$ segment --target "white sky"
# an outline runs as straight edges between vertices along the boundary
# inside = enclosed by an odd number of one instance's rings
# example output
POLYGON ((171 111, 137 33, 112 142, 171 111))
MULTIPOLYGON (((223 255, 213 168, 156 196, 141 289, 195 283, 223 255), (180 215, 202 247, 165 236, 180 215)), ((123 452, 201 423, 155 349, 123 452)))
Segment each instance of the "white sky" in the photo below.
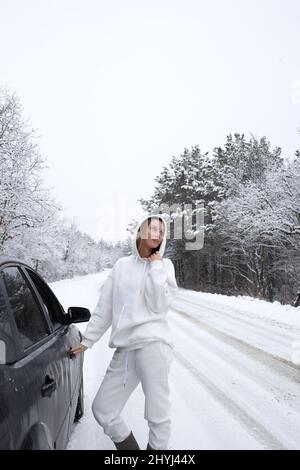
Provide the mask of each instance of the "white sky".
POLYGON ((187 147, 198 144, 203 151, 212 151, 213 147, 223 145, 227 134, 235 132, 253 133, 259 137, 265 134, 273 146, 282 146, 284 156, 290 157, 300 145, 300 136, 297 132, 300 122, 300 4, 297 0, 161 0, 0 0, 0 83, 6 85, 21 98, 25 115, 41 137, 41 151, 49 167, 45 175, 47 184, 53 188, 53 195, 66 207, 66 215, 74 216, 81 229, 94 237, 112 238, 121 236, 138 198, 147 198, 152 194, 156 177, 174 154, 178 155, 187 147))

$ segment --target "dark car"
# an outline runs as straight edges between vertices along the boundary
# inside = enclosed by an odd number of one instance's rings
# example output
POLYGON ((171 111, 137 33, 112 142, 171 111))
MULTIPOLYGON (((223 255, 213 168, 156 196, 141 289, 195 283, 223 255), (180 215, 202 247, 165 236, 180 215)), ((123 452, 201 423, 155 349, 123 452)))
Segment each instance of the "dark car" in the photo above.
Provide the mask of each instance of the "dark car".
POLYGON ((74 323, 88 320, 91 314, 87 308, 71 307, 66 312, 48 285, 36 271, 21 261, 0 256, 0 449, 65 449, 75 421, 79 419, 83 413, 83 354, 76 355, 70 354, 70 348, 81 341, 81 335, 74 323))

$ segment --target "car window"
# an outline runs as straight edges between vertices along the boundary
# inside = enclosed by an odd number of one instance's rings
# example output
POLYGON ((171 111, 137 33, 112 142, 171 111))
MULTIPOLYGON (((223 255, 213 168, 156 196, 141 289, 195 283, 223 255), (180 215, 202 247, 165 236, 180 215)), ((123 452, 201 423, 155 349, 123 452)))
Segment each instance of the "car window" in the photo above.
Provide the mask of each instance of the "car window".
POLYGON ((2 286, 0 282, 0 364, 4 364, 6 361, 6 353, 7 339, 11 337, 11 334, 9 320, 7 313, 7 307, 5 301, 4 294, 2 290, 2 286))
POLYGON ((48 327, 43 312, 41 308, 20 271, 17 267, 8 267, 3 269, 2 273, 8 297, 17 328, 20 334, 21 342, 24 349, 29 347, 48 335, 48 327))
POLYGON ((7 314, 6 310, 6 306, 1 284, 0 285, 0 323, 2 323, 6 320, 7 314))
POLYGON ((52 323, 54 329, 60 328, 61 324, 59 321, 63 313, 62 308, 54 295, 45 282, 35 273, 29 269, 26 269, 26 271, 30 277, 35 286, 39 293, 43 303, 44 307, 47 312, 52 323))

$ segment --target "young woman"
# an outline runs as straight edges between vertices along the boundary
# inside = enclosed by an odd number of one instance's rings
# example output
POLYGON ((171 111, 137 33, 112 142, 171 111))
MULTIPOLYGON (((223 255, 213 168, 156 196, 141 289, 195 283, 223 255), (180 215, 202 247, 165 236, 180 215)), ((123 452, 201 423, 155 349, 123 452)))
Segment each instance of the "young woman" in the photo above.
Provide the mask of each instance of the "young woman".
POLYGON ((92 408, 95 418, 119 450, 140 449, 132 433, 120 415, 129 397, 140 382, 145 396, 145 408, 144 417, 148 421, 149 431, 148 449, 167 450, 171 428, 171 416, 168 377, 172 356, 173 345, 168 323, 167 314, 178 292, 173 263, 169 259, 163 258, 166 244, 167 226, 164 218, 160 214, 142 218, 136 229, 133 238, 133 249, 131 255, 117 260, 103 286, 99 300, 83 335, 82 343, 71 350, 75 353, 81 353, 100 339, 107 329, 112 326, 109 347, 116 348, 101 385, 93 403, 92 408))

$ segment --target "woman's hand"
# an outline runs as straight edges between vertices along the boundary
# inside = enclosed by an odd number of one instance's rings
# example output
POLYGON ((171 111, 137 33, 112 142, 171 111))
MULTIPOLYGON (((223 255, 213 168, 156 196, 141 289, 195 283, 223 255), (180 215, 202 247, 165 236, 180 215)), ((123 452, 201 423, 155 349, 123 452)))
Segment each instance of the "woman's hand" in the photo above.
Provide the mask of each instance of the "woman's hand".
POLYGON ((79 345, 74 347, 70 349, 70 352, 74 354, 78 354, 84 352, 87 348, 88 350, 87 346, 83 345, 84 344, 79 344, 79 345))
POLYGON ((147 258, 151 261, 159 260, 162 260, 162 256, 161 258, 159 251, 158 251, 154 253, 147 258))

